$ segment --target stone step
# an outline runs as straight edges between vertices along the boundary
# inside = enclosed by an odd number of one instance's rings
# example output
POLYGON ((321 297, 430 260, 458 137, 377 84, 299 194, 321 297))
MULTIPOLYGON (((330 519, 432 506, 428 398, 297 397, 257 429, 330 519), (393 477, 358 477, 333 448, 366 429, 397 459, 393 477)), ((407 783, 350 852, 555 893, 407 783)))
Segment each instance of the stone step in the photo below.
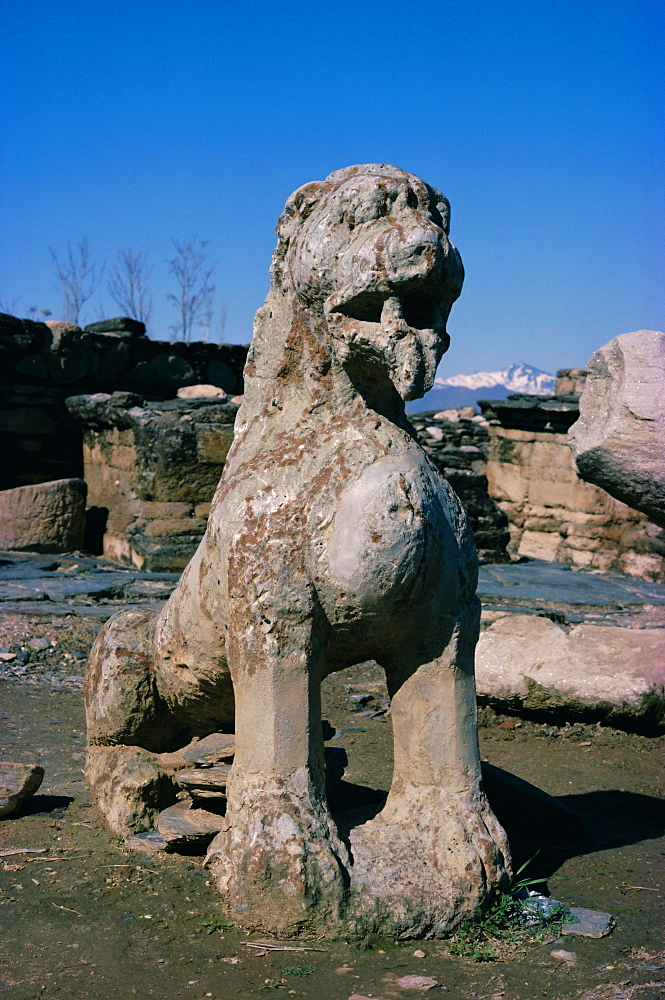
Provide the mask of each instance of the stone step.
POLYGON ((186 748, 182 753, 183 759, 189 763, 204 765, 212 765, 233 759, 235 752, 235 734, 212 733, 186 748))
POLYGON ((185 800, 177 803, 160 812, 157 818, 157 831, 168 849, 173 850, 185 847, 206 846, 220 830, 224 821, 223 817, 199 808, 195 808, 190 800, 185 800))
POLYGON ((186 789, 200 789, 212 791, 225 791, 231 768, 230 765, 217 765, 211 767, 186 769, 177 772, 175 779, 180 786, 186 789))

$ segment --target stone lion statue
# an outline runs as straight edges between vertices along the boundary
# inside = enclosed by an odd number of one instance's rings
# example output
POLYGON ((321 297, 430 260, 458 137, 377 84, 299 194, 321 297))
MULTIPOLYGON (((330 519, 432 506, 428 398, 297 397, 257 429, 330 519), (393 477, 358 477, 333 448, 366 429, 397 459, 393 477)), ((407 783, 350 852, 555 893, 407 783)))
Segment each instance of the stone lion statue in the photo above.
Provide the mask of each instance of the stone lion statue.
POLYGON ((449 239, 449 203, 438 190, 394 166, 371 164, 346 168, 294 192, 278 223, 269 295, 257 314, 234 441, 212 507, 205 536, 167 604, 158 615, 129 609, 109 620, 91 652, 86 681, 90 780, 102 807, 118 826, 113 780, 128 748, 143 748, 139 770, 194 737, 235 727, 236 755, 228 785, 226 823, 209 848, 208 862, 237 922, 276 933, 389 933, 404 937, 442 935, 472 913, 505 878, 509 865, 506 837, 490 809, 482 788, 475 715, 474 650, 479 628, 476 551, 465 512, 450 486, 428 460, 405 416, 404 401, 426 393, 449 341, 445 322, 464 281, 460 255, 449 239), (322 677, 369 658, 383 666, 390 694, 395 753, 393 780, 386 805, 375 818, 342 836, 330 814, 325 794, 320 696, 322 677))

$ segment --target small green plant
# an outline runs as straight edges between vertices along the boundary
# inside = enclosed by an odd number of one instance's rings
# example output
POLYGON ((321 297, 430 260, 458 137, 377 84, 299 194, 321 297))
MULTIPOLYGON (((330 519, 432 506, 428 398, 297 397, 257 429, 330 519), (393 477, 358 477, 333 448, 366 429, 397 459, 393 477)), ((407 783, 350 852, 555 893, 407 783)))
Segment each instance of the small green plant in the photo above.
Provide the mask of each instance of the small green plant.
POLYGON ((233 927, 233 923, 229 921, 220 921, 215 918, 211 917, 200 921, 200 929, 208 934, 212 934, 212 933, 233 927))
POLYGON ((118 846, 124 845, 125 841, 124 836, 118 833, 111 838, 112 843, 116 844, 118 846))
POLYGON ((486 911, 477 908, 473 917, 458 928, 448 946, 451 953, 470 958, 479 962, 499 959, 497 948, 501 946, 514 946, 526 937, 541 940, 546 929, 566 921, 574 922, 575 918, 563 903, 556 902, 545 912, 534 911, 532 915, 536 921, 530 926, 524 923, 524 894, 528 887, 546 882, 546 878, 518 879, 534 859, 535 855, 517 870, 508 892, 500 894, 486 911))
POLYGON ((313 975, 316 971, 316 967, 309 965, 301 965, 293 967, 285 967, 283 971, 285 975, 291 975, 303 978, 313 975))
POLYGON ((518 877, 535 859, 539 852, 536 852, 530 859, 523 863, 514 876, 510 886, 509 894, 514 897, 522 890, 534 885, 548 882, 547 878, 525 879, 517 881, 518 877))

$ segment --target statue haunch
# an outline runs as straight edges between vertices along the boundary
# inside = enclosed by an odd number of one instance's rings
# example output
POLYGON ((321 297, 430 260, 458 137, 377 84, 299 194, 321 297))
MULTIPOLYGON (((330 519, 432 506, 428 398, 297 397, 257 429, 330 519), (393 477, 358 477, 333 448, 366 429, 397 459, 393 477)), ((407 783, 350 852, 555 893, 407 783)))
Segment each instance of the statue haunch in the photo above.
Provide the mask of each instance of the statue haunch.
POLYGON ((449 341, 445 322, 464 281, 460 255, 449 239, 449 203, 437 190, 395 167, 375 164, 345 168, 295 191, 279 220, 269 295, 257 315, 234 442, 214 499, 205 536, 164 610, 156 615, 129 609, 109 621, 92 649, 86 682, 89 745, 88 774, 100 805, 116 828, 135 826, 140 816, 123 814, 118 787, 156 760, 155 754, 180 748, 193 737, 236 726, 236 755, 229 782, 225 827, 210 845, 207 860, 237 922, 275 933, 388 933, 404 937, 443 935, 472 913, 504 879, 509 864, 506 839, 482 791, 475 713, 474 651, 479 625, 476 554, 465 512, 452 489, 429 462, 405 417, 404 402, 427 392, 449 341), (386 805, 376 817, 342 837, 329 813, 324 784, 320 686, 325 675, 370 658, 384 667, 390 695, 395 754, 393 779, 386 805))

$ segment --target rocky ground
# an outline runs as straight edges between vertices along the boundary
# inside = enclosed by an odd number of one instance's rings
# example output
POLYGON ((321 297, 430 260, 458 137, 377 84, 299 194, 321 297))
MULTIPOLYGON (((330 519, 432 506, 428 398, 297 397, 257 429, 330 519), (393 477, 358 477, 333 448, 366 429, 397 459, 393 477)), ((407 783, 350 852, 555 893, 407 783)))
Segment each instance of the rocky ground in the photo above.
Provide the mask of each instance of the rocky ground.
MULTIPOLYGON (((166 574, 148 577, 89 559, 8 556, 0 574, 0 758, 21 763, 40 763, 46 772, 41 789, 12 817, 0 821, 0 901, 2 985, 14 1000, 56 996, 71 998, 184 997, 230 1000, 269 991, 318 1000, 417 997, 419 981, 429 996, 501 1000, 654 1000, 665 996, 665 944, 663 928, 663 875, 665 870, 664 737, 625 732, 594 721, 525 718, 480 708, 480 733, 483 758, 542 788, 575 810, 586 828, 582 840, 543 817, 525 800, 496 802, 510 836, 516 867, 534 857, 521 877, 548 879, 537 886, 569 905, 586 906, 613 914, 617 928, 602 939, 547 932, 538 940, 493 941, 490 928, 486 944, 494 960, 478 962, 478 951, 441 942, 274 942, 231 926, 199 854, 137 854, 110 833, 93 806, 84 776, 85 727, 81 693, 85 654, 107 614, 131 601, 150 602, 164 597, 174 581, 166 574)), ((486 623, 510 611, 550 613, 574 621, 613 617, 632 627, 662 625, 662 592, 627 578, 604 578, 543 567, 525 566, 486 567, 481 581, 486 623)), ((379 808, 391 778, 391 727, 380 670, 367 663, 326 680, 323 712, 336 733, 327 746, 344 748, 349 761, 333 802, 340 822, 355 823, 369 810, 379 808)))

